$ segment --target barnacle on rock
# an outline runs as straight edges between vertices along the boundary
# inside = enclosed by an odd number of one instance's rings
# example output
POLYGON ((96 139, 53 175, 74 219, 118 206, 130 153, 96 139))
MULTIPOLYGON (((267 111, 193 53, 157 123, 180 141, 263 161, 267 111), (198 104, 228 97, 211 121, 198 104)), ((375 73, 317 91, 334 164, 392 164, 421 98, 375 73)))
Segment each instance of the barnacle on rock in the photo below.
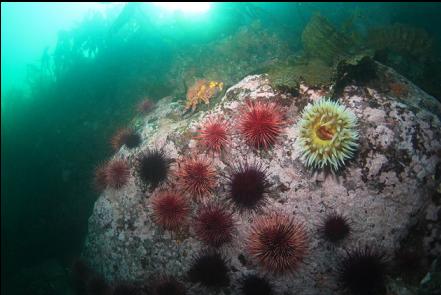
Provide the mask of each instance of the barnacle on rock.
POLYGON ((347 159, 350 159, 358 146, 357 142, 358 138, 358 131, 356 130, 357 120, 354 114, 345 107, 337 102, 326 99, 322 99, 312 104, 308 104, 303 111, 301 120, 299 122, 299 136, 298 141, 302 156, 302 160, 307 167, 316 168, 321 168, 328 167, 335 171, 342 167, 347 159))
POLYGON ((187 94, 187 100, 185 108, 187 110, 191 108, 193 112, 199 103, 203 102, 208 105, 210 99, 219 93, 223 88, 223 82, 203 80, 201 80, 197 80, 192 87, 188 89, 187 94))

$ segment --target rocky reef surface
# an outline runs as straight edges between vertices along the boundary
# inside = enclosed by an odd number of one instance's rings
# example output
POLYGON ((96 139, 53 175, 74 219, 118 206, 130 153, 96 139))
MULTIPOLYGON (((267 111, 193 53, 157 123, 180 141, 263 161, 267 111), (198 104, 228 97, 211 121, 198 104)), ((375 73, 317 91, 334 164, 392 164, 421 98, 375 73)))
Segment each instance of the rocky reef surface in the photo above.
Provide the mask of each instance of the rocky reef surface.
MULTIPOLYGON (((337 278, 338 261, 347 249, 368 245, 382 249, 392 258, 404 239, 410 235, 414 225, 430 217, 431 231, 424 239, 425 252, 435 256, 441 254, 438 222, 440 205, 432 201, 439 183, 441 164, 441 105, 435 99, 389 68, 378 65, 378 79, 404 85, 406 92, 385 91, 365 86, 347 85, 338 100, 355 114, 358 120, 359 148, 356 156, 335 174, 307 169, 300 160, 300 152, 297 140, 299 118, 304 107, 329 93, 329 88, 311 88, 301 83, 298 95, 273 90, 267 75, 250 75, 227 90, 219 101, 211 101, 208 110, 184 114, 185 101, 176 101, 171 97, 164 98, 157 103, 155 111, 143 118, 138 130, 144 140, 139 147, 131 150, 122 147, 113 157, 126 159, 134 166, 138 153, 153 148, 162 149, 169 158, 173 159, 172 170, 183 156, 201 153, 195 139, 196 131, 208 116, 221 115, 234 125, 240 115, 240 109, 246 100, 261 99, 275 101, 284 109, 286 125, 277 143, 267 151, 258 151, 246 145, 236 128, 231 128, 232 134, 228 148, 220 155, 211 156, 218 175, 218 184, 210 200, 225 202, 228 197, 227 177, 229 173, 228 164, 246 160, 261 163, 267 170, 271 184, 269 200, 263 211, 282 211, 303 222, 308 232, 310 245, 308 256, 295 274, 278 276, 263 271, 248 254, 244 244, 254 216, 261 213, 234 213, 237 221, 235 236, 232 242, 218 250, 227 259, 231 284, 218 294, 239 294, 239 280, 246 274, 266 274, 279 294, 334 294, 340 291, 337 278), (337 246, 333 246, 324 241, 317 229, 324 216, 332 211, 344 214, 351 222, 353 231, 350 237, 337 246)), ((194 235, 191 225, 186 232, 179 234, 164 231, 153 222, 149 200, 153 191, 141 185, 133 168, 128 184, 119 190, 107 189, 100 195, 95 204, 83 253, 88 262, 109 281, 141 281, 158 274, 172 275, 184 282, 189 294, 214 294, 218 291, 188 282, 187 273, 195 256, 207 248, 194 235)), ((196 211, 199 204, 192 202, 192 212, 196 211)))

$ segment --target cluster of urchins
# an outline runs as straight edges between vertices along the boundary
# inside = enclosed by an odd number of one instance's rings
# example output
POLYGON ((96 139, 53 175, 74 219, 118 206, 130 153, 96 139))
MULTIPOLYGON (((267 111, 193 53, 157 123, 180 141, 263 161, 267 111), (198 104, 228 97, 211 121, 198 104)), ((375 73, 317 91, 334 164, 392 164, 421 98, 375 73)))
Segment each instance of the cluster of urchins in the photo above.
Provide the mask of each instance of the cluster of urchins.
MULTIPOLYGON (((151 150, 139 154, 135 165, 136 177, 154 189, 150 202, 154 222, 164 229, 178 232, 190 217, 191 209, 189 199, 193 199, 199 207, 190 224, 196 237, 211 249, 196 257, 188 272, 189 280, 210 287, 219 288, 229 285, 229 271, 225 259, 216 249, 233 240, 235 229, 235 215, 230 208, 242 213, 261 211, 265 206, 271 186, 266 170, 258 163, 239 162, 226 165, 231 168, 228 177, 228 202, 210 202, 208 196, 214 192, 217 184, 216 170, 206 156, 192 155, 180 160, 172 171, 171 162, 161 150, 151 150), (167 182, 170 173, 176 178, 176 187, 167 182)), ((323 99, 306 107, 300 122, 300 141, 306 167, 338 169, 353 153, 358 135, 354 127, 356 123, 355 118, 345 107, 333 101, 323 99)), ((264 271, 274 274, 283 274, 296 272, 308 253, 309 238, 304 225, 293 217, 283 213, 265 210, 252 221, 246 243, 247 252, 264 271)), ((275 145, 286 123, 282 109, 277 103, 260 100, 246 102, 241 110, 235 128, 246 143, 256 149, 268 149, 275 145)), ((339 270, 341 284, 353 294, 379 294, 384 290, 385 268, 385 259, 382 252, 366 247, 346 252, 347 256, 341 259, 339 270)), ((227 121, 220 117, 213 117, 203 122, 197 138, 203 150, 217 154, 225 152, 229 144, 231 127, 227 121)), ((96 170, 95 181, 99 189, 110 188, 119 189, 125 185, 130 175, 129 163, 119 158, 96 170)), ((336 245, 351 233, 350 223, 344 215, 332 214, 325 217, 320 227, 324 239, 336 245)), ((242 294, 273 294, 273 288, 265 277, 250 275, 242 280, 242 294)), ((116 134, 111 144, 118 150, 123 144, 128 148, 137 147, 141 141, 140 136, 131 129, 124 129, 116 134)), ((166 287, 154 290, 152 294, 186 294, 182 285, 174 279, 159 279, 166 287)))

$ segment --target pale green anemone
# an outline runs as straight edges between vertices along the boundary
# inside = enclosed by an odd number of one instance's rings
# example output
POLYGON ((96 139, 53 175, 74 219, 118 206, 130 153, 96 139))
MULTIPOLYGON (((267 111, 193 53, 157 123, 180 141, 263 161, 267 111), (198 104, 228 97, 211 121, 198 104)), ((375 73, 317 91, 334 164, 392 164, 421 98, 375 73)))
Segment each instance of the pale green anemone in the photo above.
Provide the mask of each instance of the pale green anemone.
POLYGON ((344 165, 345 161, 353 157, 354 153, 358 146, 357 142, 358 138, 357 124, 357 120, 354 114, 344 106, 332 100, 323 98, 313 104, 309 104, 303 109, 302 117, 299 122, 299 137, 297 141, 301 151, 301 159, 308 168, 323 168, 328 167, 335 171, 344 165))

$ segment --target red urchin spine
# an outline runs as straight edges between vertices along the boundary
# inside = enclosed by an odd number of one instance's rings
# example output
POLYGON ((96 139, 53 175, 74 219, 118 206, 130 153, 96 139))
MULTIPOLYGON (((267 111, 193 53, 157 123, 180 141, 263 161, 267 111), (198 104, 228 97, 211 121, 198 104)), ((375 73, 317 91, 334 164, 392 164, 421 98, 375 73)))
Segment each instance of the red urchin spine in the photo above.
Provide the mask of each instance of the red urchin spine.
POLYGON ((247 101, 245 110, 239 121, 239 129, 248 144, 257 149, 263 148, 267 149, 275 144, 278 136, 282 133, 282 127, 284 123, 280 109, 275 103, 260 101, 247 101))
POLYGON ((153 221, 167 230, 176 231, 186 222, 190 211, 190 208, 186 199, 180 194, 174 191, 160 191, 153 196, 151 202, 152 209, 153 213, 153 221))
POLYGON ((202 123, 202 127, 199 131, 199 135, 196 138, 200 140, 200 142, 207 150, 219 153, 225 148, 228 142, 229 138, 227 129, 228 125, 226 121, 219 117, 217 118, 210 118, 202 123))
POLYGON ((268 271, 278 274, 296 271, 306 255, 308 251, 308 240, 306 231, 303 225, 286 215, 273 212, 271 214, 259 217, 252 225, 251 232, 247 240, 247 247, 250 254, 254 257, 261 267, 268 271))
POLYGON ((212 193, 216 184, 216 172, 211 163, 207 159, 198 157, 191 157, 183 160, 179 165, 178 172, 177 170, 178 182, 182 189, 190 194, 195 198, 199 200, 208 194, 212 193))
POLYGON ((233 214, 224 207, 218 204, 209 204, 200 208, 194 220, 194 229, 197 237, 208 245, 215 247, 219 247, 232 240, 234 227, 235 226, 233 218, 233 214))
POLYGON ((121 159, 116 159, 107 164, 106 169, 106 179, 108 186, 109 186, 115 189, 119 189, 124 186, 127 182, 129 178, 130 174, 130 170, 128 165, 126 161, 121 159))

